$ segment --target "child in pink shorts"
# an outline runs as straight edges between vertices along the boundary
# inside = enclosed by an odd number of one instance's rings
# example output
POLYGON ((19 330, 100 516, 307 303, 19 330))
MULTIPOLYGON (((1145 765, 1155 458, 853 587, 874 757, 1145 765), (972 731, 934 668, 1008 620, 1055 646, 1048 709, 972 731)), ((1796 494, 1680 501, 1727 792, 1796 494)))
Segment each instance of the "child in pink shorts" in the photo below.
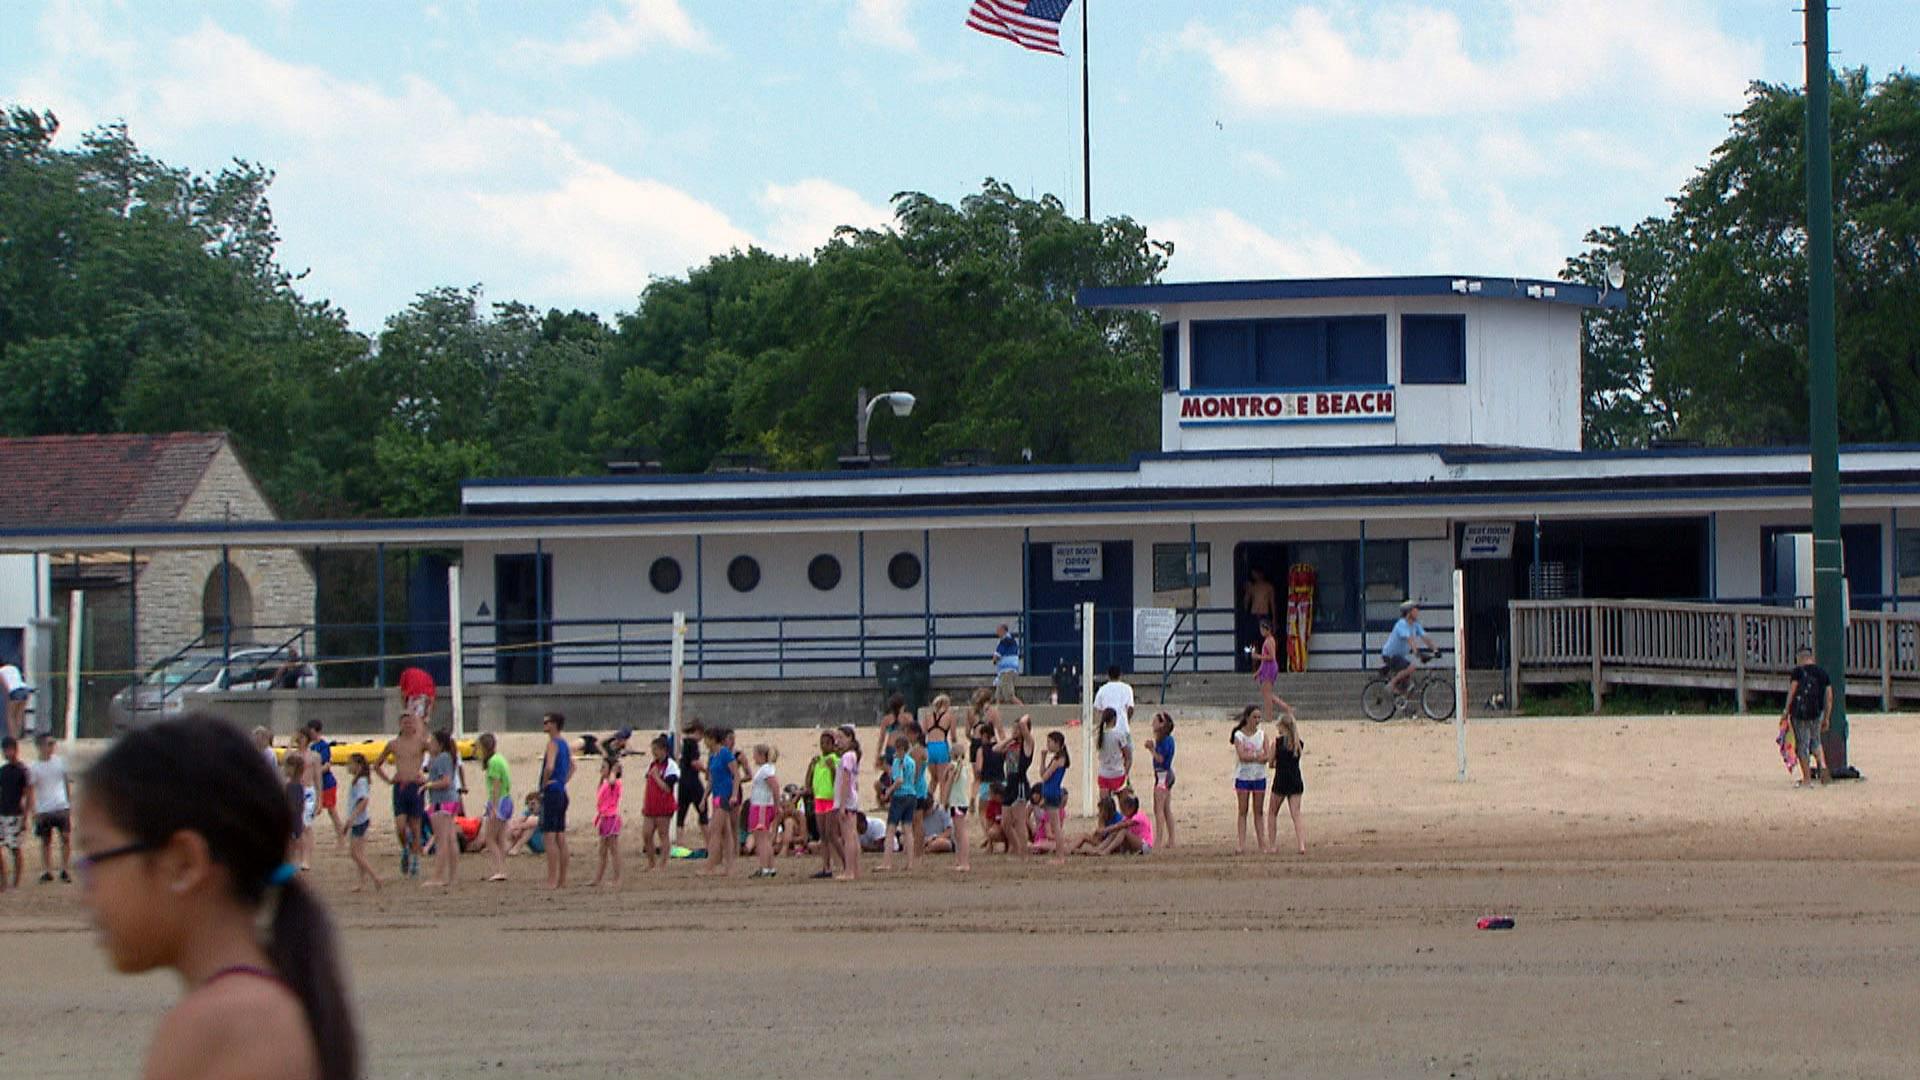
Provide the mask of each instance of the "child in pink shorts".
POLYGON ((612 751, 604 758, 601 777, 597 792, 595 818, 596 830, 600 839, 598 867, 591 885, 601 885, 611 863, 611 884, 617 888, 621 879, 621 861, 619 842, 622 821, 620 807, 622 788, 622 771, 618 758, 618 751, 612 751))
POLYGON ((757 744, 752 751, 754 769, 749 789, 747 826, 752 838, 758 866, 751 876, 755 878, 770 878, 776 876, 772 831, 780 816, 778 803, 779 787, 775 766, 778 751, 765 744, 757 744))

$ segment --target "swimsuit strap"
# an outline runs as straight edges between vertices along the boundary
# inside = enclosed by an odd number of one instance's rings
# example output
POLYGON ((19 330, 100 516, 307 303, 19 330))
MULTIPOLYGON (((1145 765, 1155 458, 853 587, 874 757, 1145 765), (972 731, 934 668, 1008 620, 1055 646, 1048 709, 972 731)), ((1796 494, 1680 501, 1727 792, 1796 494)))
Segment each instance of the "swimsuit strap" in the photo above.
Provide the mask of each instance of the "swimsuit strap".
POLYGON ((286 985, 284 980, 277 972, 254 965, 238 964, 219 969, 204 980, 200 986, 202 989, 221 979, 231 976, 250 976, 266 979, 284 986, 286 985))

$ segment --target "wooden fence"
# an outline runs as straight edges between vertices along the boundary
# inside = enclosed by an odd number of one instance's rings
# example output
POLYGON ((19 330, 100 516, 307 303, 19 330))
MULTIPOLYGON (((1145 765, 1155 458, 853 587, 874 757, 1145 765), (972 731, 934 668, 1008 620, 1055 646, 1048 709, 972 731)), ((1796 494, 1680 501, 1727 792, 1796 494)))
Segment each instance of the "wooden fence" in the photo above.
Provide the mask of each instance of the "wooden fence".
MULTIPOLYGON (((1812 641, 1812 611, 1804 608, 1624 600, 1511 601, 1510 606, 1510 685, 1515 708, 1525 685, 1589 682, 1597 712, 1608 686, 1625 684, 1732 690, 1743 713, 1751 692, 1785 693, 1799 643, 1812 641)), ((1920 614, 1851 611, 1845 644, 1848 697, 1879 697, 1883 709, 1893 709, 1900 698, 1920 700, 1920 614)))

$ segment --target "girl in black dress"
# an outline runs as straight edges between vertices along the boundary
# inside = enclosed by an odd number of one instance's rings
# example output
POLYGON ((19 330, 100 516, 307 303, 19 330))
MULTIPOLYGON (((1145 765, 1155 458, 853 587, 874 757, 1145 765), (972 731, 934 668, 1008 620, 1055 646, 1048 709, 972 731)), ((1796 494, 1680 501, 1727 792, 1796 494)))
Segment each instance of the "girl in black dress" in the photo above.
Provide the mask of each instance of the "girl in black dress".
POLYGON ((1299 764, 1304 748, 1294 715, 1284 713, 1277 722, 1278 737, 1272 743, 1270 763, 1273 769, 1272 798, 1267 811, 1268 815, 1267 836, 1271 838, 1272 850, 1277 853, 1277 817, 1281 803, 1285 802, 1292 820, 1298 853, 1303 855, 1307 852, 1300 807, 1304 786, 1299 764))

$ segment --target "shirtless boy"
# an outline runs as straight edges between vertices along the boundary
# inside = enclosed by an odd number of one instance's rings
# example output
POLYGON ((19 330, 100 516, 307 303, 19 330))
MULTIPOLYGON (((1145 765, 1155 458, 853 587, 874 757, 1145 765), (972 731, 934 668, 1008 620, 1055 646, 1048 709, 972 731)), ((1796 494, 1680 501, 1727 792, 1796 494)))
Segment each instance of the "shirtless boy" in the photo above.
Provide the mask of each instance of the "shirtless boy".
POLYGON ((403 875, 418 876, 421 847, 421 823, 424 813, 423 764, 428 739, 422 721, 410 712, 400 718, 399 734, 388 742, 372 764, 373 771, 383 780, 393 785, 392 804, 396 835, 402 847, 401 870, 403 875), (385 766, 389 761, 394 766, 391 775, 385 766))

